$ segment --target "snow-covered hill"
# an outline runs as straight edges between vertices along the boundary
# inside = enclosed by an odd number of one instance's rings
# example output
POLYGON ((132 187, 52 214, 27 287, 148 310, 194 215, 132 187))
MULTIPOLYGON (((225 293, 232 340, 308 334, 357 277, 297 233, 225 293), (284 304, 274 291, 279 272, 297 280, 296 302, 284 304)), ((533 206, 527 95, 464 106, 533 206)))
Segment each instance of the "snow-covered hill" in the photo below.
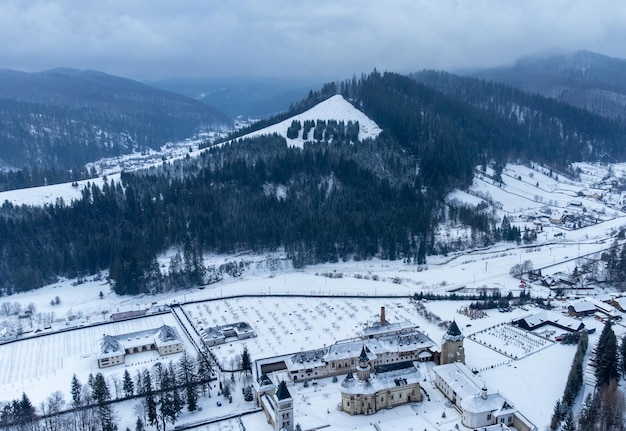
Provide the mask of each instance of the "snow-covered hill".
POLYGON ((347 101, 340 95, 335 95, 304 112, 281 122, 243 136, 242 138, 249 138, 262 135, 268 135, 276 133, 285 137, 290 145, 301 148, 305 141, 302 137, 302 129, 300 132, 298 138, 292 139, 287 138, 287 131, 293 120, 303 122, 309 120, 315 121, 320 120, 326 121, 330 120, 359 122, 359 140, 370 138, 375 138, 381 132, 381 128, 372 120, 347 101))
MULTIPOLYGON (((302 122, 306 120, 330 120, 359 122, 359 140, 376 137, 381 132, 381 128, 373 121, 347 101, 340 95, 336 95, 322 102, 303 113, 276 124, 244 136, 249 137, 277 133, 285 137, 290 145, 301 148, 304 143, 301 130, 298 139, 287 139, 287 130, 293 119, 302 122)), ((170 159, 189 156, 193 157, 198 155, 203 151, 196 148, 201 141, 185 141, 180 143, 166 145, 159 152, 151 151, 146 154, 136 154, 106 159, 90 164, 100 173, 107 176, 108 180, 119 181, 119 173, 123 170, 130 171, 161 163, 163 158, 170 159)), ((16 205, 36 205, 55 204, 60 198, 67 204, 81 197, 81 191, 88 182, 94 183, 101 187, 105 180, 101 178, 77 182, 79 187, 74 187, 69 183, 38 187, 22 190, 16 190, 0 193, 0 205, 6 201, 16 205)), ((217 138, 220 134, 210 135, 211 139, 217 138)))

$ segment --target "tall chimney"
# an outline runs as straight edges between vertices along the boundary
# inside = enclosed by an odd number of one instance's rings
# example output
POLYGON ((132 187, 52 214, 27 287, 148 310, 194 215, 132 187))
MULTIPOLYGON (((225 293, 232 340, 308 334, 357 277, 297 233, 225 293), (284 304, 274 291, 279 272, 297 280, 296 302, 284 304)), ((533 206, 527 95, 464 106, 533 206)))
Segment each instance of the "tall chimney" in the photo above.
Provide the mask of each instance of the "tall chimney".
POLYGON ((380 325, 383 326, 386 324, 385 313, 385 307, 383 306, 381 306, 380 319, 380 325))

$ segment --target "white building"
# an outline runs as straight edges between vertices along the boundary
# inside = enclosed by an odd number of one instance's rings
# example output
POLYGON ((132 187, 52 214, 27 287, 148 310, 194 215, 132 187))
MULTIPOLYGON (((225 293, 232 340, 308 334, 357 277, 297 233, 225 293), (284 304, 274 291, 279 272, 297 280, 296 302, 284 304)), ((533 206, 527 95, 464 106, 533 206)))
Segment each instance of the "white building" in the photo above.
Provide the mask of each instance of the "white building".
POLYGON ((498 425, 504 430, 508 430, 510 426, 519 431, 537 431, 536 427, 527 419, 500 393, 487 390, 485 383, 481 384, 473 373, 462 362, 455 362, 433 367, 435 376, 435 385, 454 405, 457 410, 461 413, 463 426, 474 429, 498 425))
POLYGON ((99 369, 125 363, 125 355, 155 350, 162 356, 183 351, 183 343, 175 327, 164 325, 156 329, 125 334, 114 336, 104 334, 99 344, 99 351, 97 355, 99 369))

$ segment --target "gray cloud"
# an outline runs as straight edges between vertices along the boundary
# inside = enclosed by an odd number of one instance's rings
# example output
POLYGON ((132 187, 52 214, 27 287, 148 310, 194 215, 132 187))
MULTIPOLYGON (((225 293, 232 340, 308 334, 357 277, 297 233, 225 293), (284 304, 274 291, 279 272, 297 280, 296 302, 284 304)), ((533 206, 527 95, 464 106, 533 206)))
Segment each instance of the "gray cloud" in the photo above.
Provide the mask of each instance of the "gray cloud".
POLYGON ((61 66, 95 69, 139 79, 156 79, 174 76, 194 76, 259 75, 289 77, 342 78, 374 69, 407 72, 424 68, 453 69, 499 65, 512 62, 521 56, 547 50, 586 49, 617 57, 626 57, 626 3, 620 0, 400 0, 385 2, 378 0, 299 0, 237 0, 232 2, 209 0, 96 0, 0 0, 0 67, 32 71, 61 66))

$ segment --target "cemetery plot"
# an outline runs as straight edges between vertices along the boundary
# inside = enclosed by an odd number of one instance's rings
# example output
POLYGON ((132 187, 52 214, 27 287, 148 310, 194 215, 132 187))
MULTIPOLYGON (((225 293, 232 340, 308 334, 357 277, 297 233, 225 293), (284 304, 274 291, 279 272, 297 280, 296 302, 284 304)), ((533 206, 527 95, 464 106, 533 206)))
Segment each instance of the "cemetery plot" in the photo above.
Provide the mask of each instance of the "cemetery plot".
POLYGON ((512 359, 517 360, 550 346, 553 344, 551 341, 506 323, 502 323, 471 334, 468 338, 494 350, 512 359))
POLYGON ((424 322, 408 299, 332 298, 259 297, 255 298, 233 298, 185 305, 184 310, 198 331, 239 321, 245 321, 256 333, 256 337, 238 341, 235 337, 227 339, 225 343, 209 348, 223 369, 234 369, 238 367, 238 358, 246 345, 253 360, 329 346, 339 340, 343 340, 360 336, 368 323, 379 319, 380 307, 385 305, 388 322, 408 321, 418 324, 424 322))

